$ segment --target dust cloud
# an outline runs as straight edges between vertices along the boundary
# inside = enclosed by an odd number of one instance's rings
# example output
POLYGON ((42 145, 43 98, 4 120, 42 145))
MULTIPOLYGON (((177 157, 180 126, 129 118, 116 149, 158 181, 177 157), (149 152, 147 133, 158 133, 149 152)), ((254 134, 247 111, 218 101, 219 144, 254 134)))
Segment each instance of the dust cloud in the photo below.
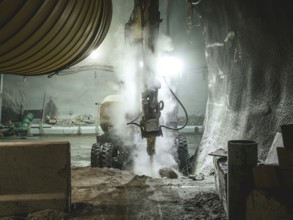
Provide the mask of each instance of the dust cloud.
POLYGON ((163 136, 157 137, 156 144, 156 152, 153 158, 153 169, 150 165, 150 158, 146 150, 146 139, 142 139, 139 126, 126 124, 133 121, 139 124, 142 114, 142 103, 141 96, 144 88, 153 87, 152 83, 157 80, 150 79, 154 77, 161 83, 158 96, 158 101, 162 100, 164 103, 164 109, 161 111, 160 124, 169 126, 170 120, 176 120, 176 116, 178 108, 176 101, 169 90, 170 87, 175 93, 176 87, 176 82, 180 76, 177 69, 172 68, 168 62, 169 53, 173 50, 172 40, 167 36, 160 34, 158 37, 155 53, 148 51, 142 51, 142 44, 129 45, 126 41, 121 39, 123 27, 115 35, 120 36, 117 40, 117 45, 113 54, 115 55, 114 64, 117 76, 121 83, 119 96, 121 100, 111 114, 113 121, 113 129, 126 146, 131 146, 131 150, 133 162, 133 170, 136 174, 159 177, 159 169, 169 167, 178 170, 176 159, 177 157, 177 152, 174 148, 174 141, 176 133, 163 128, 163 136))

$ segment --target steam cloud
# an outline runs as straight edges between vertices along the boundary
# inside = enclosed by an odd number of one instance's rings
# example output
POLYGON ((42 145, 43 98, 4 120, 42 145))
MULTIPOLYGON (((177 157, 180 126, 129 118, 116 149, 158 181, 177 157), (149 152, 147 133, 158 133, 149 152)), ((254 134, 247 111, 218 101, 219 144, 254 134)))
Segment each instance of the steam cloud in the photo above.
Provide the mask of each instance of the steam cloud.
MULTIPOLYGON (((140 128, 131 125, 127 126, 126 124, 136 118, 142 115, 141 97, 144 87, 146 79, 144 74, 151 74, 144 71, 142 60, 142 50, 140 46, 129 46, 123 42, 119 42, 116 48, 116 53, 118 58, 115 62, 117 77, 123 82, 120 91, 121 102, 119 104, 116 108, 112 109, 111 116, 113 120, 113 128, 116 133, 124 143, 125 145, 132 146, 131 148, 133 163, 133 171, 137 174, 142 175, 146 175, 155 177, 159 177, 159 169, 167 167, 171 167, 177 170, 178 166, 176 161, 177 153, 177 149, 174 149, 174 143, 175 133, 163 128, 163 137, 157 137, 156 144, 156 153, 153 158, 153 169, 150 165, 150 158, 146 150, 146 139, 141 138, 140 128)), ((155 76, 161 83, 161 87, 159 90, 158 101, 163 100, 165 105, 161 113, 160 124, 165 125, 170 121, 170 116, 176 112, 176 102, 169 90, 168 86, 170 86, 174 92, 176 88, 175 82, 178 78, 178 76, 173 75, 166 77, 164 81, 161 74, 164 71, 160 65, 159 60, 174 49, 170 38, 163 35, 159 35, 156 48, 156 54, 146 53, 151 55, 147 58, 151 64, 152 71, 155 72, 155 76)), ((135 121, 139 124, 140 117, 135 121)), ((147 84, 152 83, 148 81, 147 84)))

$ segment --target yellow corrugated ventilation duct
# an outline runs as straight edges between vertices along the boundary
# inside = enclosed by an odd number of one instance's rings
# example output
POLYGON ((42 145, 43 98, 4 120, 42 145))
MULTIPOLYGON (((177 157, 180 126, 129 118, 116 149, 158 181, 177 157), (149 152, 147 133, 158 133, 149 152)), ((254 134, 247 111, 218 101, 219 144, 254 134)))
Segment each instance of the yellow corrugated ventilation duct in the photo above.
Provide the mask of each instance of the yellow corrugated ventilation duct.
POLYGON ((79 62, 88 56, 91 51, 99 46, 105 37, 110 25, 112 16, 112 0, 19 0, 15 1, 11 0, 0 0, 0 73, 6 73, 24 75, 35 75, 46 74, 62 70, 79 62))

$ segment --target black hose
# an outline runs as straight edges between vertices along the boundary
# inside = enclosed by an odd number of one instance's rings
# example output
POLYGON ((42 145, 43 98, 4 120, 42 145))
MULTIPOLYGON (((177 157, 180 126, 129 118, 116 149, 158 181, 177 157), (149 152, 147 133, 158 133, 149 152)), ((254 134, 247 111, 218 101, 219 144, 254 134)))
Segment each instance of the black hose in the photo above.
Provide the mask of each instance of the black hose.
MULTIPOLYGON (((130 122, 127 123, 127 125, 132 124, 134 123, 135 120, 136 122, 137 118, 138 120, 141 114, 140 112, 139 114, 135 119, 130 122)), ((135 123, 135 124, 136 124, 137 123, 135 123)))
POLYGON ((133 122, 129 122, 129 123, 126 124, 129 125, 135 125, 141 128, 142 130, 142 126, 137 123, 133 122))
POLYGON ((177 131, 183 129, 185 126, 186 128, 186 126, 188 122, 188 115, 186 110, 183 104, 182 103, 170 87, 167 82, 165 77, 163 76, 162 76, 169 90, 174 97, 180 105, 182 108, 185 114, 186 118, 185 124, 182 127, 178 128, 173 128, 163 125, 159 126, 170 130, 172 130, 177 131))

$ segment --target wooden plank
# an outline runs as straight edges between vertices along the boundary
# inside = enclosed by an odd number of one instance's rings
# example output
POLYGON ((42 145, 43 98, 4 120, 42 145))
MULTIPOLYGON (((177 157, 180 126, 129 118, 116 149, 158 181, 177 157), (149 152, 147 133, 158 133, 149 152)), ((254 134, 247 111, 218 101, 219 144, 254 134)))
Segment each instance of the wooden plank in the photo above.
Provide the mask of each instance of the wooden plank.
POLYGON ((271 189, 275 189, 280 188, 281 185, 280 182, 278 175, 279 170, 278 172, 279 167, 278 166, 270 165, 267 165, 263 166, 258 166, 254 168, 253 169, 253 173, 255 186, 256 188, 271 189))
POLYGON ((293 124, 285 124, 280 126, 281 128, 282 135, 284 147, 285 149, 289 149, 293 150, 293 124))
POLYGON ((288 193, 281 195, 279 194, 275 195, 269 191, 259 190, 260 189, 258 189, 252 190, 247 199, 247 203, 246 218, 248 220, 281 220, 293 219, 293 211, 292 206, 289 201, 285 198, 291 198, 292 194, 290 196, 288 193))
POLYGON ((62 193, 42 193, 37 194, 16 194, 0 195, 0 202, 7 201, 16 201, 14 200, 21 201, 38 200, 58 199, 62 199, 66 198, 66 194, 62 193))
POLYGON ((215 170, 215 175, 216 189, 224 208, 224 209, 227 215, 228 211, 227 206, 227 176, 228 170, 227 157, 214 157, 213 164, 214 162, 215 170))
POLYGON ((280 178, 281 189, 283 189, 287 191, 287 192, 291 192, 292 194, 293 190, 293 168, 280 168, 279 171, 279 180, 280 178))
POLYGON ((286 149, 281 147, 277 147, 277 153, 279 164, 281 168, 293 168, 293 150, 291 149, 286 149))
POLYGON ((22 215, 48 208, 57 209, 64 211, 68 211, 70 207, 71 191, 71 176, 70 172, 71 168, 70 159, 70 144, 67 142, 9 142, 4 143, 0 143, 0 216, 22 215))
POLYGON ((225 150, 221 148, 220 148, 215 151, 208 154, 208 155, 220 157, 224 157, 227 158, 228 156, 228 152, 225 150))

